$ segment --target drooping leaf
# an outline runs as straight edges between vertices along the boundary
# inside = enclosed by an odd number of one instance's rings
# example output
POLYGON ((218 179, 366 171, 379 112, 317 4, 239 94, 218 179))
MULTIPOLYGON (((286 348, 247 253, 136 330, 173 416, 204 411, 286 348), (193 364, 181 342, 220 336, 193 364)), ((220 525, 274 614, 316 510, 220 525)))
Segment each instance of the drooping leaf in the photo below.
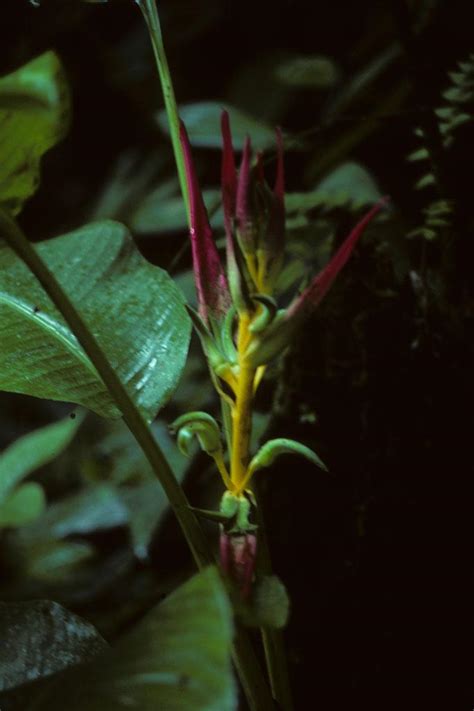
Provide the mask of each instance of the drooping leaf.
POLYGON ((2 642, 0 646, 0 692, 53 674, 67 667, 90 659, 107 647, 106 643, 92 625, 54 602, 39 600, 30 602, 8 603, 0 602, 0 638, 2 642))
POLYGON ((15 215, 20 211, 24 203, 37 189, 39 180, 40 159, 44 153, 62 139, 68 127, 70 104, 66 80, 59 59, 54 52, 48 51, 12 73, 0 79, 0 154, 2 158, 0 164, 0 204, 15 215))
POLYGON ((74 436, 83 418, 77 416, 73 419, 68 417, 56 423, 51 424, 30 433, 18 439, 0 454, 0 504, 10 495, 14 487, 25 477, 35 470, 45 465, 59 455, 68 445, 74 436))
MULTIPOLYGON (((190 138, 191 144, 197 147, 214 148, 220 149, 222 145, 220 126, 221 111, 226 110, 229 114, 232 127, 234 147, 239 150, 243 148, 245 138, 248 134, 252 139, 253 146, 261 150, 274 146, 274 132, 273 128, 235 107, 219 102, 200 102, 181 106, 179 110, 181 119, 186 126, 190 138)), ((158 124, 163 131, 168 132, 166 113, 163 111, 158 114, 158 124)))
POLYGON ((70 711, 114 711, 118 708, 136 708, 142 711, 190 711, 233 711, 236 707, 236 693, 230 665, 230 651, 232 631, 230 607, 217 571, 211 567, 190 580, 144 618, 131 633, 122 638, 114 649, 103 653, 92 662, 76 669, 71 669, 58 676, 29 708, 28 711, 62 711, 66 708, 70 711))
MULTIPOLYGON (((151 420, 170 396, 177 384, 185 361, 190 333, 190 322, 184 308, 182 296, 168 275, 142 258, 123 225, 109 221, 89 225, 61 237, 39 244, 37 249, 78 308, 132 397, 147 419, 151 420)), ((105 417, 118 417, 119 412, 93 366, 60 315, 36 280, 8 247, 0 248, 0 389, 46 398, 80 403, 105 417)))

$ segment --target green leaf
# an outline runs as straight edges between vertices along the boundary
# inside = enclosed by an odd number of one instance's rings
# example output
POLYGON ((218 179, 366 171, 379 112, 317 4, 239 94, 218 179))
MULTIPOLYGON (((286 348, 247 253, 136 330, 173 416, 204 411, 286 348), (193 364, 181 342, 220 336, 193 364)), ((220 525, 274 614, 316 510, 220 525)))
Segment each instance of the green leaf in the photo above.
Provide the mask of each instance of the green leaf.
POLYGON ((30 579, 34 579, 48 583, 54 582, 67 583, 68 577, 85 563, 93 558, 95 551, 90 544, 82 542, 45 540, 37 542, 23 549, 24 555, 21 567, 24 573, 30 579))
MULTIPOLYGON (((86 456, 79 466, 85 477, 96 480, 101 479, 116 485, 116 493, 128 512, 128 526, 135 555, 142 560, 147 558, 149 545, 155 530, 169 507, 169 502, 148 461, 127 428, 122 421, 102 421, 101 426, 106 428, 107 434, 86 456)), ((177 480, 181 482, 190 463, 179 451, 175 441, 170 435, 167 427, 163 421, 158 420, 152 424, 151 429, 177 480)))
POLYGON ((41 428, 18 439, 0 454, 0 505, 9 496, 15 486, 24 478, 32 472, 53 460, 66 448, 76 433, 83 418, 77 416, 73 419, 68 417, 58 422, 41 428))
POLYGON ((30 482, 20 486, 1 503, 0 508, 0 527, 15 526, 19 526, 29 523, 42 514, 46 507, 46 498, 42 487, 37 482, 30 482))
POLYGON ((60 674, 56 678, 30 707, 27 711, 84 711, 115 711, 120 708, 135 708, 141 711, 233 711, 237 707, 236 694, 230 660, 232 628, 230 607, 217 571, 212 567, 193 578, 171 595, 160 605, 145 616, 132 632, 121 639, 115 648, 95 658, 93 662, 60 674))
POLYGON ((0 154, 2 158, 0 165, 0 204, 13 214, 17 214, 21 209, 25 201, 36 191, 39 182, 40 160, 43 154, 63 138, 69 124, 70 101, 65 76, 57 55, 53 52, 49 51, 10 74, 0 79, 0 154))
MULTIPOLYGON (((190 334, 190 322, 183 306, 183 298, 171 279, 164 271, 148 263, 142 258, 124 226, 116 222, 106 221, 86 226, 76 231, 38 245, 38 251, 77 307, 137 405, 148 420, 153 418, 175 389, 185 362, 190 334)), ((0 250, 0 389, 46 398, 80 403, 104 417, 119 417, 119 412, 96 371, 59 313, 30 272, 8 247, 0 250)))
POLYGON ((108 646, 92 625, 54 602, 40 600, 30 602, 8 603, 0 602, 0 638, 2 642, 0 649, 0 691, 13 688, 22 684, 51 675, 67 667, 90 659, 108 646))
MULTIPOLYGON (((181 106, 179 110, 181 118, 186 126, 192 145, 200 147, 213 148, 222 148, 222 141, 220 127, 221 114, 224 109, 229 112, 234 148, 241 150, 247 135, 251 137, 253 145, 257 150, 275 146, 275 134, 274 129, 239 109, 219 102, 200 102, 181 106)), ((157 117, 159 126, 164 132, 168 133, 166 113, 162 110, 157 117)))
POLYGON ((366 168, 356 162, 347 162, 342 164, 321 180, 314 190, 304 193, 293 193, 286 196, 285 202, 288 213, 299 211, 305 212, 321 206, 330 209, 347 206, 355 210, 378 201, 382 195, 376 183, 366 168))
MULTIPOLYGON (((174 196, 164 195, 160 187, 150 193, 138 204, 127 223, 135 234, 142 234, 159 233, 182 230, 187 230, 187 218, 185 206, 181 196, 174 196)), ((221 200, 220 191, 216 189, 210 189, 203 192, 203 198, 209 214, 216 212, 221 200)))
MULTIPOLYGON (((91 415, 89 423, 89 427, 95 428, 98 438, 87 450, 81 449, 78 463, 82 476, 89 481, 111 482, 115 485, 130 484, 134 485, 141 482, 156 481, 156 476, 148 460, 125 424, 122 420, 99 420, 91 415)), ((189 460, 180 453, 173 438, 168 431, 168 426, 163 420, 159 419, 150 425, 152 432, 177 479, 181 482, 189 465, 189 460)))
POLYGON ((43 516, 23 531, 23 535, 38 540, 46 536, 63 539, 68 536, 86 534, 100 530, 105 530, 120 526, 126 525, 128 521, 128 513, 116 490, 112 485, 104 484, 97 485, 88 487, 77 494, 68 497, 49 506, 43 516))
POLYGON ((287 59, 278 64, 275 69, 276 76, 281 83, 288 86, 300 88, 311 88, 326 89, 331 87, 339 80, 339 71, 333 60, 324 56, 296 56, 287 59))

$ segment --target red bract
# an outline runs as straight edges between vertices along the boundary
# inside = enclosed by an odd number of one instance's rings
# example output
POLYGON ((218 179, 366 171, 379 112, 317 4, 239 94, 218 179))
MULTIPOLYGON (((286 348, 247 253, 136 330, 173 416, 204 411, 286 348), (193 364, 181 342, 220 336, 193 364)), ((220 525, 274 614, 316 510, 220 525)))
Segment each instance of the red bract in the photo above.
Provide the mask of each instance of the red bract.
POLYGON ((384 197, 360 220, 324 269, 313 279, 311 283, 290 306, 287 310, 285 319, 298 321, 303 319, 317 307, 328 291, 337 276, 349 259, 361 235, 369 223, 388 202, 388 197, 384 197))
POLYGON ((212 234, 207 213, 197 179, 191 153, 191 148, 185 127, 181 122, 180 129, 180 137, 184 155, 186 175, 190 202, 190 232, 192 251, 194 275, 198 299, 198 305, 199 313, 204 322, 209 325, 211 319, 220 320, 230 308, 231 300, 227 280, 212 234))
POLYGON ((288 346, 305 321, 314 311, 328 291, 339 273, 349 259, 359 239, 369 223, 388 202, 388 197, 384 197, 362 218, 324 269, 314 278, 310 284, 293 302, 286 310, 281 311, 279 315, 269 327, 257 338, 251 343, 246 354, 249 361, 254 367, 267 363, 288 346))
POLYGON ((273 192, 265 182, 262 156, 259 152, 256 157, 256 165, 252 168, 252 155, 250 138, 245 139, 240 169, 237 176, 228 114, 224 110, 221 120, 223 142, 222 189, 229 269, 234 269, 239 256, 239 247, 245 260, 249 276, 253 283, 252 291, 271 293, 273 284, 281 266, 284 246, 284 188, 283 147, 281 131, 277 128, 277 174, 273 192))

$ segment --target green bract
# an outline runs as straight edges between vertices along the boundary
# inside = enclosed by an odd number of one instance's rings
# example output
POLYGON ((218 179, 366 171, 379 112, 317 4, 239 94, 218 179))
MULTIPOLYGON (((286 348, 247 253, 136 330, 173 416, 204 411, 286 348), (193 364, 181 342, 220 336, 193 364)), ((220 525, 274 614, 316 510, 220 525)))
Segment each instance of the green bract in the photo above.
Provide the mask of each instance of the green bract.
POLYGON ((314 464, 327 471, 327 467, 324 463, 314 451, 299 442, 285 438, 278 438, 265 443, 253 458, 249 466, 249 474, 263 468, 271 466, 277 457, 284 453, 298 454, 304 457, 314 464))
POLYGON ((172 423, 171 429, 178 432, 178 444, 182 453, 189 457, 190 453, 189 448, 190 439, 194 436, 198 439, 201 449, 205 452, 212 456, 222 451, 220 430, 216 421, 210 414, 203 412, 191 412, 180 417, 172 423))

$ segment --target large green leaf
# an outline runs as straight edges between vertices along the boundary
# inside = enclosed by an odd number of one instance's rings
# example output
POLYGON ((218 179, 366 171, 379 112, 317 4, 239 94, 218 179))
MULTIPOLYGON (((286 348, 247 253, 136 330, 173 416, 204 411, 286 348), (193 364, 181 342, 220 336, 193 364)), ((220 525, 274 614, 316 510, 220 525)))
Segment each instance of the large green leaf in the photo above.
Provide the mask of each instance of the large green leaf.
POLYGON ((10 74, 0 79, 0 204, 14 214, 20 211, 24 202, 36 191, 39 181, 39 170, 41 156, 61 139, 68 127, 70 102, 65 78, 59 59, 53 52, 49 51, 10 74))
POLYGON ((28 709, 28 711, 84 711, 115 711, 120 708, 135 708, 141 711, 230 711, 236 708, 236 695, 230 660, 232 629, 230 607, 216 569, 210 568, 190 580, 144 618, 131 633, 122 638, 114 649, 103 653, 88 664, 64 672, 57 677, 28 709))
MULTIPOLYGON (((124 226, 111 220, 86 226, 74 232, 38 245, 38 250, 82 314, 128 391, 147 419, 151 420, 170 396, 176 386, 185 362, 190 334, 190 322, 184 308, 182 295, 166 272, 148 263, 142 258, 124 226)), ((59 313, 33 276, 8 247, 0 248, 0 389, 46 398, 80 403, 103 416, 120 416, 117 409, 96 371, 59 313)))
MULTIPOLYGON (((230 118, 234 147, 242 150, 246 135, 250 136, 255 147, 259 149, 269 148, 275 146, 275 133, 273 129, 264 123, 235 107, 218 102, 199 102, 185 105, 179 107, 180 116, 187 128, 191 143, 196 146, 211 148, 221 148, 222 142, 220 127, 220 119, 223 108, 228 111, 230 118)), ((161 111, 158 115, 158 122, 161 129, 167 133, 169 132, 166 111, 161 111)))

